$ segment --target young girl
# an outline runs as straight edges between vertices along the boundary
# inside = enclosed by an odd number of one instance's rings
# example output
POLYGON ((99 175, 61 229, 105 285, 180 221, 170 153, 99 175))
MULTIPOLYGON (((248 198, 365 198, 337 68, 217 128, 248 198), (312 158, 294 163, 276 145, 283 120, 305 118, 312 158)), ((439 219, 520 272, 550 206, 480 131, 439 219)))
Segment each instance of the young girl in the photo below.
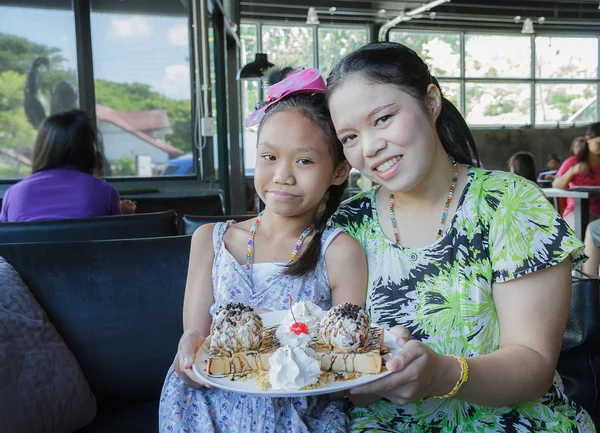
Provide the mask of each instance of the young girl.
MULTIPOLYGON (((570 157, 564 161, 557 173, 553 185, 556 188, 567 189, 579 186, 596 186, 600 185, 600 122, 592 124, 587 128, 585 138, 577 155, 570 157)), ((574 215, 575 203, 574 198, 567 198, 567 205, 564 211, 563 216, 570 226, 574 228, 575 220, 575 213, 574 215)), ((594 198, 589 201, 590 222, 600 218, 600 198, 594 198)))
POLYGON ((359 243, 338 229, 326 228, 326 222, 340 204, 350 168, 346 161, 332 125, 324 98, 325 84, 317 69, 294 72, 287 68, 270 74, 267 103, 247 119, 246 126, 259 123, 255 183, 256 191, 265 204, 265 209, 258 218, 240 223, 229 222, 202 226, 193 235, 183 314, 185 332, 180 342, 178 355, 166 378, 161 399, 159 419, 161 432, 345 432, 348 424, 341 400, 326 395, 306 398, 262 398, 203 387, 202 382, 191 370, 197 349, 209 333, 211 317, 222 305, 241 302, 260 311, 289 309, 290 295, 294 301, 312 301, 325 309, 345 301, 364 305, 367 279, 365 254, 359 243))
POLYGON ((568 314, 571 288, 570 267, 582 261, 582 245, 537 187, 512 173, 484 170, 470 165, 477 156, 472 135, 458 110, 444 97, 436 79, 431 76, 426 65, 412 50, 395 43, 378 43, 366 45, 340 61, 328 78, 328 100, 334 124, 349 163, 379 185, 345 202, 332 220, 360 241, 366 250, 369 267, 367 309, 374 323, 393 328, 403 349, 386 364, 393 374, 356 389, 350 393, 375 394, 368 407, 350 410, 351 432, 389 431, 406 432, 594 432, 594 426, 588 414, 564 394, 561 380, 555 370, 568 314))

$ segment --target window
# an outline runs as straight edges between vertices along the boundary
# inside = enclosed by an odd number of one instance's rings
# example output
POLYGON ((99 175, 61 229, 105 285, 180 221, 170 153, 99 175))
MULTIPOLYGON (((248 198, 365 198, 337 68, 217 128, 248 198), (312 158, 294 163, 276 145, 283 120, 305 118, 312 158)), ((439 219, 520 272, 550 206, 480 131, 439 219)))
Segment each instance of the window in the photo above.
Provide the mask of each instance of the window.
POLYGON ((392 31, 390 34, 390 41, 401 43, 415 51, 429 65, 432 74, 438 77, 460 77, 460 39, 458 34, 432 33, 421 33, 392 31))
POLYGON ((466 119, 469 124, 476 125, 493 125, 497 124, 508 125, 522 125, 530 123, 530 110, 531 88, 529 84, 489 83, 466 83, 466 119))
POLYGON ((531 74, 531 41, 530 37, 516 36, 474 35, 468 34, 465 37, 465 76, 472 78, 528 78, 531 74))
POLYGON ((150 158, 152 176, 188 174, 187 170, 167 169, 171 160, 187 155, 191 157, 193 138, 191 99, 189 28, 186 9, 179 1, 170 4, 172 14, 165 16, 154 14, 142 9, 137 13, 129 6, 113 5, 110 13, 104 12, 106 0, 93 0, 91 20, 97 120, 99 132, 102 138, 104 155, 110 167, 106 174, 112 176, 141 176, 138 161, 150 158), (126 12, 120 13, 120 9, 126 7, 126 12))
POLYGON ((278 66, 292 66, 300 68, 314 67, 313 54, 313 33, 311 27, 267 26, 262 26, 262 51, 267 54, 270 62, 278 66))
POLYGON ((565 78, 598 79, 598 38, 572 38, 550 37, 537 37, 535 41, 536 47, 536 78, 565 78))
POLYGON ((541 124, 553 124, 562 123, 573 124, 585 122, 594 122, 598 120, 597 109, 597 86, 593 84, 540 84, 536 86, 536 123, 541 124))
POLYGON ((440 86, 444 97, 450 101, 460 111, 461 94, 460 89, 461 91, 461 86, 460 82, 440 81, 440 86))
POLYGON ((367 33, 366 29, 350 28, 318 28, 319 67, 325 80, 337 62, 344 56, 355 50, 367 42, 367 33))
POLYGON ((54 6, 61 9, 0 6, 0 98, 0 179, 9 179, 22 178, 31 174, 31 162, 37 126, 49 115, 62 110, 65 104, 72 105, 73 99, 77 103, 77 63, 75 43, 74 18, 70 0, 53 2, 54 6), (52 91, 63 81, 65 92, 61 93, 67 97, 52 99, 52 91), (29 71, 31 79, 29 83, 34 91, 24 98, 24 89, 28 83, 27 76, 29 71), (39 89, 35 84, 35 78, 39 76, 39 89))

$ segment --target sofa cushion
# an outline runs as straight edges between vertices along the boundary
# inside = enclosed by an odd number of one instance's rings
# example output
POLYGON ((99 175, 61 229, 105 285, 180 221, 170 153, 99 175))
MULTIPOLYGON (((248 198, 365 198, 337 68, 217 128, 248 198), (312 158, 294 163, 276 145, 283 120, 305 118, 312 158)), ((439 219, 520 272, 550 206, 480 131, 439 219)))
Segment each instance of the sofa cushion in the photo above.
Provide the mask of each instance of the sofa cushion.
POLYGON ((158 417, 159 405, 159 401, 153 401, 134 404, 125 404, 113 405, 105 408, 99 407, 97 416, 93 423, 76 432, 79 433, 158 433, 159 427, 158 417))
POLYGON ((58 433, 73 432, 90 423, 94 418, 96 411, 95 399, 74 356, 67 347, 19 275, 10 264, 0 256, 0 424, 2 431, 8 432, 47 433, 54 432, 58 433))
POLYGON ((12 264, 22 277, 66 343, 73 352, 99 404, 107 402, 122 402, 126 404, 147 401, 158 400, 167 371, 174 358, 182 331, 182 311, 191 236, 171 236, 162 238, 31 244, 0 244, 0 255, 12 264))

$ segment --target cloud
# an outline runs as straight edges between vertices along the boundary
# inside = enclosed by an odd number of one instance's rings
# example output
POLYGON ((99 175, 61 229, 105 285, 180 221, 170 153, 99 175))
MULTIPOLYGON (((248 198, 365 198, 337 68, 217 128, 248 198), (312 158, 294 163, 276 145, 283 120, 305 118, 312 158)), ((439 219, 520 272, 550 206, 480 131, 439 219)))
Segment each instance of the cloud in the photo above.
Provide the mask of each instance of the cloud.
POLYGON ((145 19, 139 16, 135 16, 129 19, 124 19, 112 18, 110 21, 110 25, 109 32, 120 38, 136 38, 149 35, 151 31, 151 24, 145 19))
POLYGON ((167 66, 164 70, 163 74, 156 86, 156 90, 168 97, 176 99, 191 99, 191 92, 190 69, 188 64, 175 64, 167 66))
POLYGON ((176 46, 188 46, 188 29, 187 24, 177 24, 169 29, 168 34, 169 41, 176 46))

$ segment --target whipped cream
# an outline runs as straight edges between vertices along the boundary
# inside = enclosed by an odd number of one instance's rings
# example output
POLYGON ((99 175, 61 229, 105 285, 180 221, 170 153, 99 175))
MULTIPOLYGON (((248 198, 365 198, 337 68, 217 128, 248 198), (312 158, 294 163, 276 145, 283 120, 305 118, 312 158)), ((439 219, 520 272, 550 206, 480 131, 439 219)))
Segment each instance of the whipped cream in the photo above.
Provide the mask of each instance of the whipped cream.
POLYGON ((320 323, 320 337, 324 342, 342 350, 354 350, 364 345, 367 339, 370 325, 370 319, 366 312, 358 306, 350 303, 344 303, 336 306, 329 310, 324 316, 320 323))
POLYGON ((276 350, 269 360, 270 365, 269 374, 271 387, 275 390, 288 391, 296 391, 306 386, 316 383, 321 375, 320 362, 306 354, 315 353, 308 349, 305 351, 301 348, 297 347, 283 346, 276 350))
POLYGON ((220 309, 213 319, 211 327, 211 339, 210 346, 211 350, 224 350, 232 353, 241 351, 258 349, 263 333, 263 326, 261 318, 250 308, 241 304, 228 304, 227 306, 220 309))
POLYGON ((323 310, 315 304, 309 301, 303 301, 293 304, 291 310, 286 316, 278 328, 276 334, 282 345, 288 345, 292 347, 305 347, 312 339, 318 335, 318 326, 324 314, 323 310), (303 333, 297 334, 291 331, 291 327, 295 322, 299 322, 303 323, 307 326, 309 333, 307 334, 303 333))

